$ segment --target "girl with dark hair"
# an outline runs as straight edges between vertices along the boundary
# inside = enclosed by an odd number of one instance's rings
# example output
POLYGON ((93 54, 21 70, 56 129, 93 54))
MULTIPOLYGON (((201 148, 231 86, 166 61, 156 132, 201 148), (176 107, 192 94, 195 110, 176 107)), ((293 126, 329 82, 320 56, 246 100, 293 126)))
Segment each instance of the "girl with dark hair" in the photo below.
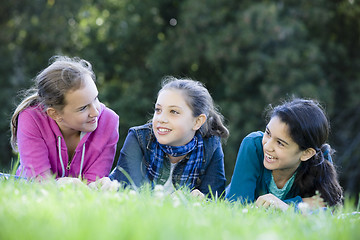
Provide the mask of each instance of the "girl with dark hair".
POLYGON ((231 182, 227 189, 226 198, 232 201, 238 200, 242 202, 255 202, 257 206, 267 207, 272 206, 285 210, 292 204, 303 202, 307 203, 312 208, 337 205, 342 203, 343 192, 337 178, 337 174, 331 156, 333 151, 326 142, 329 134, 329 124, 324 112, 318 102, 312 100, 294 99, 274 108, 269 113, 269 120, 264 133, 259 131, 249 134, 242 142, 239 150, 235 167, 231 182), (318 192, 321 197, 316 197, 318 192))
POLYGON ((118 132, 119 116, 99 101, 97 88, 95 84, 95 75, 89 62, 78 58, 71 58, 63 56, 56 56, 51 59, 52 63, 35 77, 35 87, 29 90, 29 94, 23 99, 14 112, 11 121, 11 143, 14 150, 19 152, 20 158, 20 165, 17 171, 17 176, 28 178, 46 179, 54 177, 62 180, 78 182, 80 178, 90 182, 108 175, 113 164, 118 138, 118 132))
MULTIPOLYGON (((192 190, 192 194, 201 196, 208 194, 211 190, 213 194, 221 195, 225 187, 224 158, 220 139, 228 137, 229 133, 223 122, 223 117, 216 109, 208 90, 199 82, 188 79, 179 79, 172 77, 166 77, 155 104, 155 111, 151 123, 131 128, 122 148, 117 166, 110 175, 110 179, 129 184, 129 180, 121 170, 126 171, 137 187, 149 182, 155 185, 163 185, 166 192, 171 192, 180 187, 187 187, 192 190)), ((112 184, 108 177, 98 180, 94 185, 105 189, 112 184)))

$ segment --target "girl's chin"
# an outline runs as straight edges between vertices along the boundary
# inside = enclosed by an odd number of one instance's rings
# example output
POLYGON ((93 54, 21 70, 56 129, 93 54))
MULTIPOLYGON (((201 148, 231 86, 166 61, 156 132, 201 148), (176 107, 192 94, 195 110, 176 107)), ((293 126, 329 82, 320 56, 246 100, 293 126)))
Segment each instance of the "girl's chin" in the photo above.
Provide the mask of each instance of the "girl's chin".
POLYGON ((92 132, 96 130, 97 128, 97 124, 92 124, 91 126, 87 127, 85 131, 82 132, 92 132))
POLYGON ((182 145, 175 142, 171 141, 165 139, 157 138, 158 143, 163 144, 161 145, 175 146, 173 147, 178 146, 182 146, 182 145))
POLYGON ((158 142, 159 143, 163 145, 169 145, 169 141, 165 140, 163 136, 155 136, 158 142))
POLYGON ((263 164, 266 169, 271 170, 275 170, 274 164, 272 163, 267 162, 264 158, 263 164))

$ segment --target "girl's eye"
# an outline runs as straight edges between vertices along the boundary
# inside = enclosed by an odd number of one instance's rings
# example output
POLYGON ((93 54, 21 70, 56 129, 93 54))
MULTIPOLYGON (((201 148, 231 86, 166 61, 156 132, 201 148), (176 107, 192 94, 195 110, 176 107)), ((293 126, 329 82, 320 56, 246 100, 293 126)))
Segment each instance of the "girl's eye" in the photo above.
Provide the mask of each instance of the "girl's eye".
POLYGON ((180 113, 174 110, 171 110, 170 113, 174 114, 178 114, 180 113))
POLYGON ((154 109, 155 113, 160 113, 161 111, 161 109, 160 108, 156 108, 154 109))
POLYGON ((270 137, 270 133, 268 129, 265 130, 265 135, 269 135, 270 137))
POLYGON ((280 146, 284 146, 284 144, 280 141, 278 141, 278 145, 280 146))
POLYGON ((88 107, 86 106, 82 107, 78 110, 81 111, 83 111, 88 107))

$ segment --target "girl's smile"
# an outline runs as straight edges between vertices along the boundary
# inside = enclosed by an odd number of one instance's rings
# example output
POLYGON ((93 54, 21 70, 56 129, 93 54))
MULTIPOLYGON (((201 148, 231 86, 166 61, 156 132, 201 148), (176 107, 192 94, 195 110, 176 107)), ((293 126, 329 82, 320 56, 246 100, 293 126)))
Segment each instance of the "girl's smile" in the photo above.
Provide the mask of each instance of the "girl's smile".
POLYGON ((171 132, 171 130, 167 128, 162 127, 158 127, 157 130, 158 134, 161 135, 165 135, 171 132))
POLYGON ((93 118, 95 119, 88 121, 89 124, 92 124, 97 123, 97 118, 93 118))
POLYGON ((273 163, 278 159, 266 153, 264 154, 265 160, 266 161, 271 164, 272 163, 273 163))

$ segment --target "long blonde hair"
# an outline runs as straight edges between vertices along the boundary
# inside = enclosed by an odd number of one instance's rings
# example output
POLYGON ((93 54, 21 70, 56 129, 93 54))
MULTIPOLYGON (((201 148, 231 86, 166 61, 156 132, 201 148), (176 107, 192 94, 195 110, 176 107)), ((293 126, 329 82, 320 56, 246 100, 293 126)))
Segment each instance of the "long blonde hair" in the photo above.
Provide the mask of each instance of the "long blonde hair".
POLYGON ((17 139, 18 117, 21 111, 31 106, 39 106, 45 111, 49 106, 61 111, 66 104, 65 99, 65 94, 70 90, 74 90, 79 89, 84 79, 84 75, 90 75, 95 82, 95 76, 90 63, 85 60, 78 58, 71 58, 64 56, 55 56, 49 59, 50 65, 39 73, 34 80, 35 82, 35 86, 27 91, 24 98, 16 108, 12 116, 10 125, 11 131, 11 137, 10 142, 14 151, 17 151, 17 139))

